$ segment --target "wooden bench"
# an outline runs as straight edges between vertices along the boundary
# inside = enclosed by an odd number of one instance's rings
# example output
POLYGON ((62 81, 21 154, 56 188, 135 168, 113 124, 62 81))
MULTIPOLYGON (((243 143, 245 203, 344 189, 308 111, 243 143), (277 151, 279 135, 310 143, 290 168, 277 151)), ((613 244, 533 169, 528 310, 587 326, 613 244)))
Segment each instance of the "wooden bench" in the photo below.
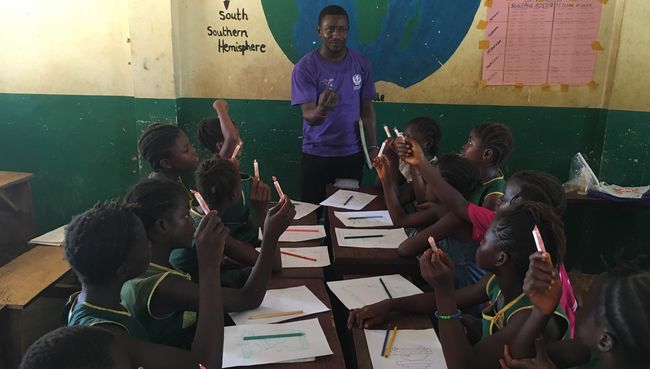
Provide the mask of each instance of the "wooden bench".
POLYGON ((0 268, 0 304, 5 306, 0 311, 0 348, 5 358, 5 365, 6 369, 18 368, 24 350, 23 341, 23 312, 25 308, 70 270, 70 266, 64 258, 64 249, 60 247, 51 247, 37 246, 16 258, 4 266, 0 268))

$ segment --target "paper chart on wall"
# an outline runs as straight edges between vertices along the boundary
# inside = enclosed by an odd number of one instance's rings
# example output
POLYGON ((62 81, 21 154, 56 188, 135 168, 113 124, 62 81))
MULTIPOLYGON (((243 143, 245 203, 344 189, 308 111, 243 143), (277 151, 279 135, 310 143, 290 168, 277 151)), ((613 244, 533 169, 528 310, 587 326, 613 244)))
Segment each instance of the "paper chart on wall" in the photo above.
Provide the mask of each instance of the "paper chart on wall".
POLYGON ((393 298, 408 296, 423 293, 419 288, 399 274, 390 275, 326 282, 330 289, 348 309, 355 309, 384 300, 389 298, 386 291, 387 288, 393 298), (379 278, 385 283, 386 289, 382 286, 379 278))
POLYGON ((294 322, 273 324, 235 325, 224 328, 223 368, 285 362, 289 360, 297 360, 333 354, 317 318, 313 319, 294 322), (274 335, 292 335, 288 337, 251 339, 244 339, 248 337, 271 336, 274 335))
POLYGON ((381 356, 381 350, 383 345, 385 334, 385 330, 364 330, 373 369, 447 369, 441 345, 437 336, 433 329, 414 330, 406 330, 398 329, 395 339, 388 358, 381 356))
POLYGON ((389 248, 396 249, 407 237, 404 228, 386 229, 359 229, 335 228, 336 239, 339 246, 348 247, 371 248, 389 248))
MULTIPOLYGON (((281 254, 282 268, 299 268, 322 267, 327 266, 331 264, 327 246, 316 246, 312 247, 295 247, 281 248, 281 254)), ((262 251, 259 247, 255 250, 262 251)))
POLYGON ((261 304, 255 309, 239 312, 228 313, 234 322, 239 325, 248 324, 262 324, 275 323, 330 310, 310 289, 303 285, 303 286, 279 289, 271 289, 267 291, 261 304), (264 318, 261 316, 277 313, 287 313, 290 312, 296 312, 294 314, 264 318))
POLYGON ((386 209, 379 211, 370 211, 348 212, 343 212, 335 211, 334 213, 337 218, 341 220, 346 227, 366 228, 373 227, 388 227, 393 226, 393 223, 389 213, 386 209))

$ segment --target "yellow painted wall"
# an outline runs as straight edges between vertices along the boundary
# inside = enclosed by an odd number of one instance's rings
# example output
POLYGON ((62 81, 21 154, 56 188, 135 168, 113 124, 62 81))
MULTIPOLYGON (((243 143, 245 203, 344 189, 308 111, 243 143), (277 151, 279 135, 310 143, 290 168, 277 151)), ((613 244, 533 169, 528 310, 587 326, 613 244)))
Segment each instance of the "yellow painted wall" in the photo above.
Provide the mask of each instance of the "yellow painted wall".
MULTIPOLYGON (((63 0, 54 2, 43 0, 0 0, 0 41, 5 48, 0 57, 0 92, 61 94, 116 95, 157 98, 206 97, 288 100, 290 96, 290 74, 293 66, 277 44, 270 32, 260 0, 249 0, 243 5, 252 21, 231 26, 247 29, 250 34, 249 41, 267 44, 267 53, 249 53, 245 56, 217 53, 215 37, 207 36, 206 26, 220 27, 217 12, 223 9, 223 2, 210 0, 63 0)), ((598 88, 574 87, 563 94, 556 85, 547 93, 536 87, 528 87, 516 92, 511 86, 479 88, 476 82, 481 78, 482 52, 476 47, 484 32, 473 27, 444 67, 408 89, 378 80, 377 88, 391 102, 413 102, 417 103, 581 107, 624 109, 650 111, 650 94, 645 93, 650 79, 646 71, 650 53, 650 33, 645 28, 650 13, 650 2, 643 0, 610 0, 603 8, 599 38, 605 49, 598 57, 594 79, 599 83, 598 88)), ((485 17, 486 7, 480 6, 473 25, 485 17)))
POLYGON ((1 0, 0 5, 0 44, 2 48, 0 55, 0 92, 16 93, 75 94, 102 95, 133 95, 133 82, 130 64, 130 46, 127 42, 129 33, 127 0, 1 0))

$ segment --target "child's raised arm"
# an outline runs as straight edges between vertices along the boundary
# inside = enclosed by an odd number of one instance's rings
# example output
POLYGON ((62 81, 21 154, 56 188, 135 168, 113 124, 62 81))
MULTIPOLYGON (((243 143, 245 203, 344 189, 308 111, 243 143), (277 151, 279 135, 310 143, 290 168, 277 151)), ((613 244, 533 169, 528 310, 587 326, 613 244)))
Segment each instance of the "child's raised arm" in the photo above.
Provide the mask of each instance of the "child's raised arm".
POLYGON ((426 182, 431 186, 440 200, 444 202, 448 209, 464 220, 470 221, 466 210, 468 203, 461 193, 457 191, 454 187, 448 184, 441 175, 438 168, 429 164, 425 157, 421 148, 415 140, 409 139, 403 141, 397 140, 396 145, 399 156, 406 162, 416 167, 426 182))
POLYGON ((217 112, 220 123, 221 131, 223 135, 224 141, 219 153, 220 157, 225 158, 230 158, 232 155, 237 145, 240 144, 240 138, 228 112, 228 103, 224 100, 216 100, 213 104, 213 109, 217 112))

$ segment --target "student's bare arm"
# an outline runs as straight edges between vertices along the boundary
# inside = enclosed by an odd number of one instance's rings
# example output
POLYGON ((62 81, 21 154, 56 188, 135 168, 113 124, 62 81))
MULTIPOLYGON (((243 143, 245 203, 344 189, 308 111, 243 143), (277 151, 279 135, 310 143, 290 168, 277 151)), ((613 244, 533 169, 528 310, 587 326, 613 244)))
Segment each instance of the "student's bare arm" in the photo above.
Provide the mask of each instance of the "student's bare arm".
POLYGON ((375 147, 374 154, 375 157, 378 152, 377 146, 376 127, 376 116, 372 100, 365 100, 361 102, 361 106, 360 117, 363 123, 367 143, 369 148, 373 146, 375 147))
MULTIPOLYGON (((460 231, 464 227, 468 227, 467 223, 459 218, 454 214, 448 213, 427 227, 421 230, 414 236, 407 239, 400 244, 397 251, 400 256, 414 256, 419 255, 429 247, 427 240, 430 235, 436 240, 440 240, 451 236, 460 231)), ((431 214, 431 219, 435 219, 435 209, 431 209, 427 214, 431 214)), ((424 213, 426 211, 421 211, 408 216, 424 213)))
POLYGON ((492 193, 485 197, 481 205, 483 207, 493 211, 496 211, 500 199, 503 195, 504 194, 496 193, 492 193))
POLYGON ((213 107, 217 113, 220 122, 220 126, 224 139, 224 141, 219 153, 222 158, 230 158, 234 151, 235 147, 239 144, 240 138, 234 125, 229 115, 227 102, 224 100, 217 100, 213 103, 213 107))

